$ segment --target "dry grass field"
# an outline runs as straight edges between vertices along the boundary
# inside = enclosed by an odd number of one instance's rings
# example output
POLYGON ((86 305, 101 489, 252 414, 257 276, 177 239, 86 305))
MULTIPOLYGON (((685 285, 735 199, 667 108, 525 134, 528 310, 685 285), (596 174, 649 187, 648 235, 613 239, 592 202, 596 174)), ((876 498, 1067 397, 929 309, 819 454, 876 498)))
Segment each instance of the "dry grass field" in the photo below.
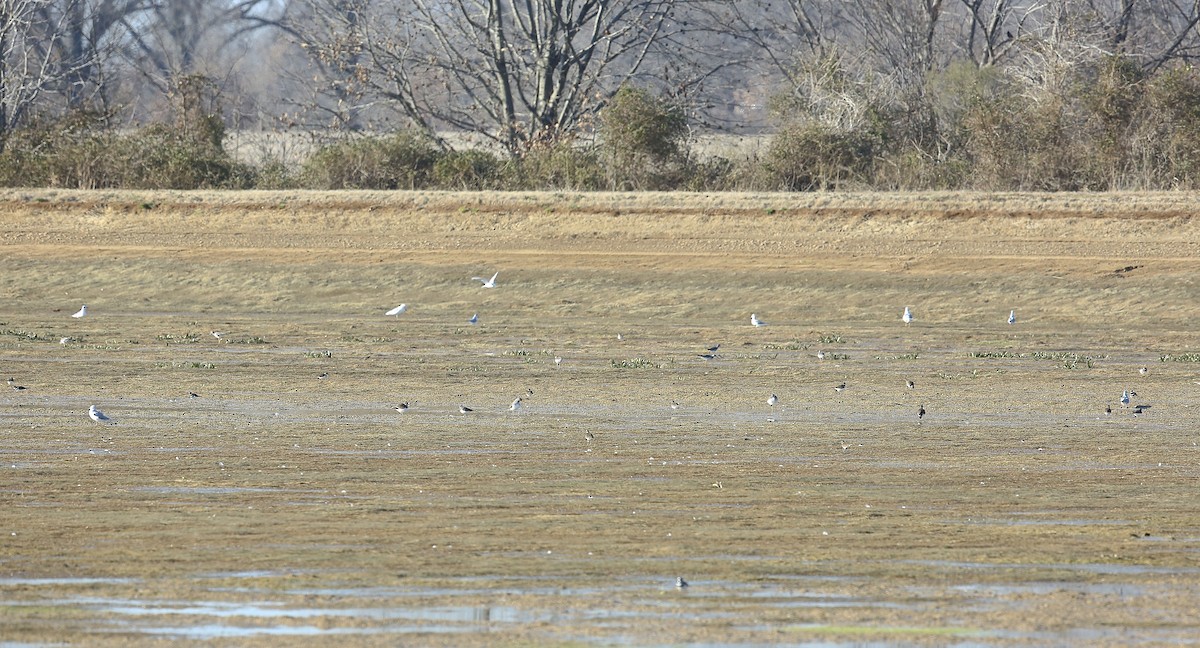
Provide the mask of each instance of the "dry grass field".
POLYGON ((210 645, 797 645, 1186 645, 1200 642, 1200 222, 1197 195, 793 195, 333 193, 173 193, 0 191, 0 377, 15 379, 0 395, 0 646, 139 646, 194 640, 210 645), (88 420, 92 403, 112 417, 111 425, 88 420), (470 279, 500 272, 494 290, 470 279))

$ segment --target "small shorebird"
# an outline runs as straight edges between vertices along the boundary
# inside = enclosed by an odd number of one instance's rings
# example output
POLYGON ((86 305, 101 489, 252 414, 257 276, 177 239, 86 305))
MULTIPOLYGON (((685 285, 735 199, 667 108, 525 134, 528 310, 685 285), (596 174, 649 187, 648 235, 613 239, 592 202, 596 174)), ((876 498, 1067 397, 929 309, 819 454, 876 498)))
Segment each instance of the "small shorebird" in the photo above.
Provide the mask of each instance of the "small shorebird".
POLYGON ((215 331, 211 331, 211 335, 216 339, 218 340, 218 341, 222 339, 224 334, 222 332, 213 330, 215 331))
POLYGON ((915 389, 915 385, 914 381, 910 380, 906 380, 906 385, 908 389, 915 389))
POLYGON ((407 402, 403 402, 398 406, 393 409, 400 413, 404 413, 406 412, 411 408, 407 402))
POLYGON ((460 405, 459 412, 462 414, 466 414, 474 411, 473 410, 473 409, 468 407, 464 405, 460 405))
POLYGON ((1130 393, 1127 389, 1124 390, 1122 395, 1120 401, 1122 405, 1130 405, 1130 393))
POLYGON ((721 345, 722 344, 718 344, 706 348, 707 351, 715 354, 719 349, 721 345))
POLYGON ((1007 322, 1010 326, 1016 323, 1016 321, 1015 310, 1011 310, 1007 322))
POLYGON ((329 374, 327 372, 323 372, 317 376, 317 378, 322 380, 328 377, 329 374))
POLYGON ((838 385, 834 387, 835 391, 840 392, 847 388, 847 383, 844 381, 838 385))
POLYGON ((522 399, 518 396, 511 404, 509 409, 514 412, 520 410, 522 406, 522 399))
POLYGON ((26 390, 25 386, 15 384, 15 378, 9 377, 7 381, 8 386, 13 389, 19 391, 26 390))
POLYGON ((397 316, 405 312, 408 308, 406 303, 403 303, 398 306, 387 311, 384 315, 393 316, 397 316))
POLYGON ((907 306, 905 306, 902 316, 902 320, 906 325, 911 323, 913 321, 913 317, 910 308, 907 306))
POLYGON ((918 420, 922 420, 926 412, 925 408, 921 405, 918 411, 918 420))
POLYGON ((88 413, 91 420, 98 422, 106 422, 112 420, 94 405, 91 405, 88 413))
POLYGON ((1148 373, 1148 369, 1146 366, 1142 366, 1139 370, 1140 375, 1144 375, 1148 373))
POLYGON ((772 393, 768 399, 767 398, 767 403, 769 406, 773 406, 777 404, 778 398, 776 394, 772 393))
POLYGON ((69 337, 63 337, 59 340, 60 345, 65 345, 73 340, 69 337))
POLYGON ((678 402, 674 400, 672 400, 670 406, 672 410, 678 410, 680 406, 678 402))
POLYGON ((750 323, 755 327, 762 327, 767 325, 766 322, 761 320, 757 318, 756 314, 752 313, 750 317, 750 323))
POLYGON ((86 304, 84 304, 79 311, 78 311, 70 316, 77 319, 84 317, 88 315, 88 310, 86 304))
POLYGON ((681 589, 689 587, 688 582, 681 577, 677 577, 675 587, 681 589))
POLYGON ((817 359, 822 360, 824 359, 826 354, 823 350, 819 350, 816 355, 817 359))
POLYGON ((590 431, 586 431, 585 434, 585 441, 590 442, 594 440, 594 434, 590 431))
POLYGON ((470 317, 468 323, 475 325, 477 324, 479 320, 477 312, 470 317))
POLYGON ((496 280, 498 276, 498 271, 489 279, 485 279, 481 277, 472 277, 472 280, 476 280, 482 282, 482 288, 496 288, 496 280))
POLYGON ((1107 405, 1106 404, 1105 412, 1106 416, 1110 416, 1112 412, 1111 406, 1107 405))
POLYGON ((563 358, 560 356, 555 355, 557 356, 554 357, 554 362, 556 366, 561 365, 563 358))

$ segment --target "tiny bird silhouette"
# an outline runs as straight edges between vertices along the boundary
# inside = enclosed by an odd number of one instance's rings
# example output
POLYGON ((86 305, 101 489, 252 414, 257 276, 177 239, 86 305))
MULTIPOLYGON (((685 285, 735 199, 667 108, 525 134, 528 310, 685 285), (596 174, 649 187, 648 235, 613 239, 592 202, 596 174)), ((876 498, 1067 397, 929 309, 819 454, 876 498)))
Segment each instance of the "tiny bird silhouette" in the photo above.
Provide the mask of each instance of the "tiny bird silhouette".
POLYGON ((721 345, 722 344, 718 344, 706 348, 707 351, 711 353, 716 353, 719 349, 721 345))
POLYGON ((913 317, 910 308, 907 306, 905 306, 902 316, 902 320, 906 325, 911 323, 913 321, 913 317))
POLYGON ((767 398, 767 403, 769 406, 773 406, 777 404, 778 398, 776 394, 772 393, 768 399, 767 398))
POLYGON ((468 407, 464 405, 460 405, 459 412, 463 414, 473 412, 473 409, 468 407))
POLYGON ((906 385, 908 389, 915 389, 915 385, 914 381, 910 380, 906 380, 906 385))
POLYGON ((522 399, 518 396, 511 404, 509 409, 514 412, 520 410, 522 406, 522 399))
POLYGON ((689 587, 688 582, 681 577, 677 577, 675 587, 681 589, 689 587))
POLYGON ((843 382, 838 385, 834 387, 835 391, 840 392, 847 388, 847 382, 843 382))
POLYGON ((1144 375, 1148 373, 1148 369, 1146 366, 1142 366, 1139 370, 1140 375, 1144 375))
POLYGON ((496 280, 498 276, 498 270, 490 279, 486 279, 481 277, 472 277, 472 280, 476 280, 481 282, 483 288, 496 288, 496 280))
POLYGON ((1111 406, 1107 405, 1106 404, 1105 412, 1106 416, 1107 416, 1111 415, 1112 411, 1111 406))
POLYGON ((405 402, 400 404, 394 408, 396 412, 403 413, 407 412, 410 408, 408 403, 405 402))
POLYGON ((87 305, 83 304, 80 310, 70 316, 77 319, 82 318, 88 315, 87 305))
POLYGON ((926 411, 922 404, 919 409, 918 412, 918 419, 921 421, 926 413, 926 411))
POLYGON ((26 386, 17 385, 15 382, 15 378, 9 377, 7 381, 8 386, 13 389, 19 391, 26 390, 26 386))

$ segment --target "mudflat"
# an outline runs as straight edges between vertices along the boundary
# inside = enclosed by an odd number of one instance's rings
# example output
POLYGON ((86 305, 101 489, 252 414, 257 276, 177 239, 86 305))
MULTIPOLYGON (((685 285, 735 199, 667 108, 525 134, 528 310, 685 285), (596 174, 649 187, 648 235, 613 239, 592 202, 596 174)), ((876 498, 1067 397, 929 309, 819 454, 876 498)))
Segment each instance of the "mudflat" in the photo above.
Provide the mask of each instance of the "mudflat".
POLYGON ((13 382, 0 388, 0 644, 122 646, 196 640, 241 645, 878 645, 1177 645, 1200 637, 1200 331, 1200 196, 1192 194, 641 194, 366 192, 86 192, 0 191, 0 377, 13 382), (92 404, 112 420, 89 420, 92 404))

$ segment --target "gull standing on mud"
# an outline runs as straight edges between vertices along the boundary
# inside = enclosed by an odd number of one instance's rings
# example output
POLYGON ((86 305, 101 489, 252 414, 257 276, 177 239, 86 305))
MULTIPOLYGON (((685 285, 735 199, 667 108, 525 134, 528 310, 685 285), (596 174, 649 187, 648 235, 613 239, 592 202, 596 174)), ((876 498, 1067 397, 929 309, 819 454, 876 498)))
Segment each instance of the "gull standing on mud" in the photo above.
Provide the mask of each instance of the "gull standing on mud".
POLYGON ((777 404, 778 398, 776 394, 772 393, 768 399, 767 398, 767 403, 769 406, 773 406, 777 404))
POLYGON ((511 404, 509 410, 514 412, 520 410, 522 407, 522 399, 518 396, 511 404))
POLYGON ((905 306, 902 316, 902 320, 906 325, 909 324, 913 321, 913 317, 910 308, 907 306, 905 306))
POLYGON ((477 312, 471 316, 471 317, 468 321, 469 324, 475 325, 477 324, 479 320, 477 312))
POLYGON ((482 288, 496 288, 496 280, 498 276, 498 271, 489 279, 485 279, 481 277, 472 277, 472 280, 476 280, 482 282, 482 288))
POLYGON ((1011 310, 1007 322, 1010 325, 1014 325, 1016 322, 1015 310, 1011 310))
POLYGON ((87 305, 83 304, 80 310, 75 313, 70 316, 77 319, 82 318, 88 315, 87 305))
POLYGON ((396 412, 403 413, 407 412, 410 408, 409 403, 405 402, 394 408, 396 412))
POLYGON ((387 311, 384 315, 393 316, 397 316, 405 312, 408 308, 406 303, 403 303, 398 306, 394 308, 387 311))
POLYGON ((762 327, 767 325, 766 322, 761 320, 757 318, 756 314, 752 313, 750 317, 750 323, 755 327, 762 327))
POLYGON ((1130 394, 1127 388, 1123 393, 1120 399, 1120 403, 1126 406, 1130 404, 1130 394))
POLYGON ((464 405, 460 405, 459 412, 462 414, 466 414, 474 411, 473 410, 473 409, 468 407, 464 405))
POLYGON ((112 420, 94 405, 91 405, 88 413, 91 420, 98 422, 108 422, 112 420))

